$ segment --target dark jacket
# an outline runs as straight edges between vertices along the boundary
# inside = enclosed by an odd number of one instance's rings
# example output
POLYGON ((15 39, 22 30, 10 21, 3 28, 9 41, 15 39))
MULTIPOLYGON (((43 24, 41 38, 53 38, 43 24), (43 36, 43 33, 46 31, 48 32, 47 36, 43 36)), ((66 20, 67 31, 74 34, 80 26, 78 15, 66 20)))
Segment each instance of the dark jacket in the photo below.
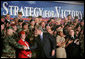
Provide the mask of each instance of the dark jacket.
POLYGON ((43 33, 43 40, 40 39, 40 35, 35 38, 35 43, 33 47, 30 48, 33 49, 37 48, 38 54, 37 52, 37 57, 39 58, 43 57, 41 58, 52 58, 51 54, 53 49, 55 49, 55 42, 56 42, 54 38, 53 39, 53 35, 52 37, 49 33, 43 33))

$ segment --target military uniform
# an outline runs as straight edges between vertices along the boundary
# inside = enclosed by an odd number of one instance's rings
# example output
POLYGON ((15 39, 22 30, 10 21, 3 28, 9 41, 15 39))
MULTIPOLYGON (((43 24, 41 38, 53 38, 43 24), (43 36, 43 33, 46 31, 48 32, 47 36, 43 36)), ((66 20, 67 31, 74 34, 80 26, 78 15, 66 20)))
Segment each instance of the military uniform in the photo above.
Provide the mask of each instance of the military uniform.
MULTIPOLYGON (((66 58, 66 53, 65 49, 65 45, 64 43, 61 47, 57 47, 56 50, 56 58, 66 58)), ((58 42, 59 43, 60 42, 61 43, 65 42, 65 38, 58 35, 57 34, 56 43, 56 47, 58 42)), ((60 29, 59 31, 61 31, 60 29)))
POLYGON ((2 56, 0 57, 11 58, 15 58, 16 57, 15 54, 16 56, 15 52, 15 48, 23 49, 24 47, 23 46, 18 44, 15 40, 15 38, 14 40, 12 36, 7 36, 3 41, 4 45, 3 43, 2 56))

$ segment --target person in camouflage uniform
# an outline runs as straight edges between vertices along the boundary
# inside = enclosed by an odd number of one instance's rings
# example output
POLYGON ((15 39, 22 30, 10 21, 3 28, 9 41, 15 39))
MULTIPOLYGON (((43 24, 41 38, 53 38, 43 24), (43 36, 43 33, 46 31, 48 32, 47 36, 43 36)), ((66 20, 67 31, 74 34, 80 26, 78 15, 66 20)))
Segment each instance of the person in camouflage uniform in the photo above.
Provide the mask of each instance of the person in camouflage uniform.
POLYGON ((16 58, 16 57, 15 54, 16 56, 15 50, 16 52, 16 48, 21 49, 27 49, 27 47, 20 45, 19 45, 13 37, 13 28, 11 27, 7 27, 7 33, 6 31, 7 36, 6 36, 3 41, 4 45, 3 43, 2 55, 1 58, 16 58))
POLYGON ((21 30, 22 32, 22 26, 23 20, 18 19, 20 20, 18 20, 17 30, 18 34, 21 30))

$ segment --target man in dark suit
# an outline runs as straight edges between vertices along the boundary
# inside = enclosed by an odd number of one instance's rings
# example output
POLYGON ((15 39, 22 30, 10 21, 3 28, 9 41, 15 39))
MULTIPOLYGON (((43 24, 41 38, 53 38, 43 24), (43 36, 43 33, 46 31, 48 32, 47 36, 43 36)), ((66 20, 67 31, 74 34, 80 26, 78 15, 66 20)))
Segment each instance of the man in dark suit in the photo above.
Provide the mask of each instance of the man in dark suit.
POLYGON ((35 37, 35 43, 33 47, 30 48, 32 49, 37 48, 38 49, 37 52, 38 50, 37 57, 38 58, 53 58, 55 54, 55 41, 53 37, 48 33, 44 33, 43 34, 42 29, 39 25, 35 30, 35 33, 39 36, 35 37))

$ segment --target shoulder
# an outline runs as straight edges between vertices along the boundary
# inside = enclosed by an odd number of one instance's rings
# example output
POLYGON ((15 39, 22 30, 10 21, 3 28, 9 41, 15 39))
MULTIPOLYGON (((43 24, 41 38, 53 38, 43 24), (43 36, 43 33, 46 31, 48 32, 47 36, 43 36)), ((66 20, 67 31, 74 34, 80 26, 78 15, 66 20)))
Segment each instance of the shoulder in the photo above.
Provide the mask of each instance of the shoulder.
POLYGON ((19 43, 23 42, 22 41, 21 38, 18 42, 19 43))

